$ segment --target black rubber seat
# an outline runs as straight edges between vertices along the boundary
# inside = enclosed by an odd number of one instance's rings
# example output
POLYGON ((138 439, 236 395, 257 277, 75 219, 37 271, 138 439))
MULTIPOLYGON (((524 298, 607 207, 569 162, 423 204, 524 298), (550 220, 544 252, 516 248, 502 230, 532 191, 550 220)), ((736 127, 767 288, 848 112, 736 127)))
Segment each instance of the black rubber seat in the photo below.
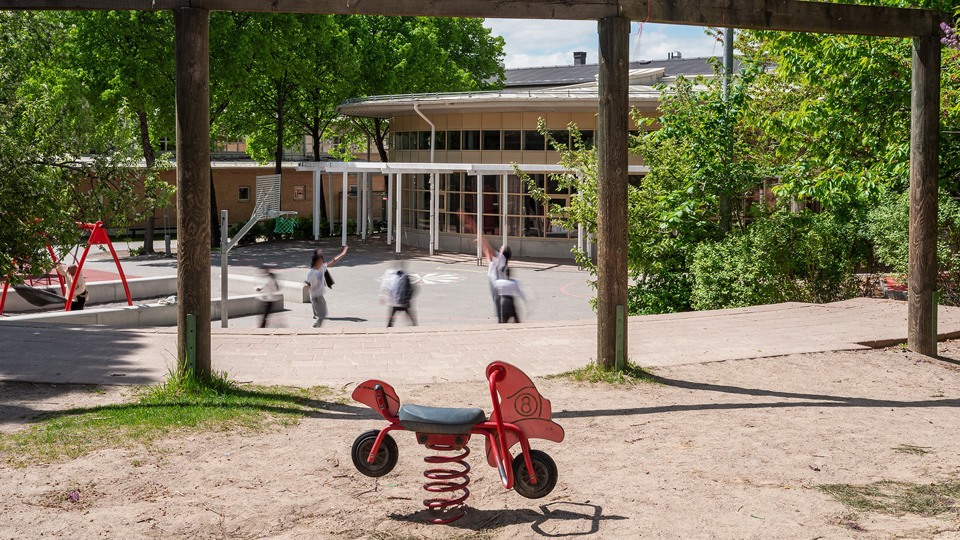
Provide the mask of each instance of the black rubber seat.
POLYGON ((400 424, 406 429, 420 433, 437 434, 469 434, 474 425, 486 420, 486 416, 481 408, 445 408, 424 406, 412 404, 400 406, 399 415, 400 424))

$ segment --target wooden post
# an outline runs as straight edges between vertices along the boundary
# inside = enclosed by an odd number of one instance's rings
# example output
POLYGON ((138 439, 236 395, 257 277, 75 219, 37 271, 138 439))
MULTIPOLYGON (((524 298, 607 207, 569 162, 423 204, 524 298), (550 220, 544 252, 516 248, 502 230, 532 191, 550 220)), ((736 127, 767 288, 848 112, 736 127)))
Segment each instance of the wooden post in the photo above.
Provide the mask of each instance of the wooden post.
POLYGON ((937 221, 938 189, 939 90, 941 54, 938 36, 933 34, 914 38, 913 57, 911 114, 909 266, 908 323, 908 347, 915 352, 929 356, 937 356, 936 330, 934 324, 935 295, 937 278, 937 221))
POLYGON ((597 259, 598 285, 597 363, 610 370, 615 366, 618 348, 623 355, 627 351, 628 335, 625 324, 619 341, 617 331, 617 307, 621 306, 625 315, 627 303, 627 212, 629 81, 628 75, 629 19, 622 17, 608 17, 599 20, 599 48, 600 52, 598 142, 598 255, 597 259))
POLYGON ((176 90, 177 227, 178 241, 178 359, 182 366, 188 359, 187 314, 196 316, 195 354, 193 360, 198 378, 210 377, 211 369, 211 349, 210 342, 211 320, 210 240, 211 234, 210 203, 209 86, 209 13, 206 9, 178 8, 174 10, 175 34, 176 90))

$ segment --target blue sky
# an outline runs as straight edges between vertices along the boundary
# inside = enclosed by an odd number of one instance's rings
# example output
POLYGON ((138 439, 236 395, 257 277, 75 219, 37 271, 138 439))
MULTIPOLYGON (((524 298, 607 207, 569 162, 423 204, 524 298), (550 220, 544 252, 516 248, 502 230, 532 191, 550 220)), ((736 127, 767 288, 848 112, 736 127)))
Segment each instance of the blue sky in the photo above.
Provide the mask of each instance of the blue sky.
MULTIPOLYGON (((496 35, 504 36, 506 54, 505 63, 507 68, 535 67, 573 65, 573 51, 587 51, 587 64, 598 63, 598 38, 596 21, 539 20, 521 19, 486 19, 484 24, 496 35)), ((679 51, 685 58, 718 55, 722 55, 722 44, 716 43, 714 39, 706 35, 702 27, 653 24, 644 24, 642 35, 638 43, 638 33, 639 23, 635 22, 631 24, 630 49, 631 60, 666 60, 668 52, 679 51)))

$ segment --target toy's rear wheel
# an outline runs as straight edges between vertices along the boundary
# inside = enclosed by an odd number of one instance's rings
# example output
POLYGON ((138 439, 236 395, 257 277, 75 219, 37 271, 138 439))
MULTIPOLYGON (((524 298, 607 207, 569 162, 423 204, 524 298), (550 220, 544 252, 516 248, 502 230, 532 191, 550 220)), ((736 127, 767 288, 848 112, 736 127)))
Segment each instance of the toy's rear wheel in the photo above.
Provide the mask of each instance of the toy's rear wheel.
POLYGON ((357 437, 353 444, 351 454, 354 465, 360 473, 370 477, 378 477, 388 474, 395 466, 398 460, 398 448, 396 442, 389 434, 385 435, 373 463, 369 463, 367 459, 379 434, 379 430, 370 430, 357 437))
POLYGON ((534 499, 541 498, 549 494, 557 484, 557 468, 555 463, 549 455, 544 452, 536 450, 530 450, 530 456, 537 482, 536 484, 530 483, 531 479, 526 467, 523 454, 518 454, 514 459, 512 465, 514 476, 514 488, 517 493, 526 498, 534 499))

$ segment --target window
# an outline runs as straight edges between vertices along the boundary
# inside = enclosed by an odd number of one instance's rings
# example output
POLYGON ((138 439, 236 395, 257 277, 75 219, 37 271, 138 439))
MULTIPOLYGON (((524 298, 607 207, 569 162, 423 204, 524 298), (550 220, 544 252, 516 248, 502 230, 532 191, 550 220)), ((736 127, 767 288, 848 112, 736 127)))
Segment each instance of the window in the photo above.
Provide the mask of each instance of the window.
POLYGON ((447 131, 447 150, 460 150, 461 146, 461 135, 460 131, 447 131))
POLYGON ((431 147, 431 143, 430 139, 431 133, 430 131, 419 131, 418 134, 418 148, 421 150, 429 150, 431 147))
POLYGON ((550 136, 552 140, 550 147, 551 151, 557 146, 564 148, 569 148, 569 132, 566 130, 554 130, 549 132, 550 136))
POLYGON ((435 150, 446 150, 446 142, 445 131, 436 131, 435 150))
POLYGON ((238 202, 250 202, 250 196, 251 190, 250 186, 239 186, 238 191, 238 202))
POLYGON ((522 150, 521 140, 522 142, 521 131, 517 130, 505 130, 503 133, 503 150, 522 150))
POLYGON ((542 134, 535 130, 523 130, 523 150, 528 151, 545 150, 545 139, 542 134))
POLYGON ((462 133, 462 150, 480 150, 480 130, 464 130, 462 133))
POLYGON ((584 149, 592 148, 594 145, 594 130, 581 130, 580 133, 581 144, 584 149))
POLYGON ((482 150, 499 151, 501 144, 500 135, 501 135, 499 130, 484 130, 482 133, 482 150))

